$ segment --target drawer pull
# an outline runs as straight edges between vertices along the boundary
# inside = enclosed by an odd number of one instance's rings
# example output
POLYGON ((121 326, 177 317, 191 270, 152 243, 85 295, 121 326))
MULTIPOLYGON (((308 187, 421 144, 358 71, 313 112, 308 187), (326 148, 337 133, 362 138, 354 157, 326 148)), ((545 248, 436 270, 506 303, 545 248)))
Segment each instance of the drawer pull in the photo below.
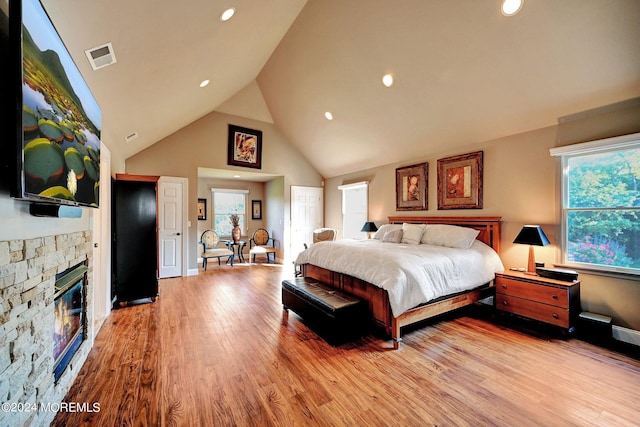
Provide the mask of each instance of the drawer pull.
POLYGON ((503 300, 503 305, 506 305, 504 306, 508 305, 507 301, 503 300))
POLYGON ((502 287, 503 289, 507 289, 507 285, 505 284, 503 284, 502 287))
POLYGON ((558 299, 558 296, 556 295, 552 295, 553 300, 554 299, 558 299))
POLYGON ((554 313, 553 314, 552 316, 556 319, 560 318, 559 317, 558 314, 554 313))

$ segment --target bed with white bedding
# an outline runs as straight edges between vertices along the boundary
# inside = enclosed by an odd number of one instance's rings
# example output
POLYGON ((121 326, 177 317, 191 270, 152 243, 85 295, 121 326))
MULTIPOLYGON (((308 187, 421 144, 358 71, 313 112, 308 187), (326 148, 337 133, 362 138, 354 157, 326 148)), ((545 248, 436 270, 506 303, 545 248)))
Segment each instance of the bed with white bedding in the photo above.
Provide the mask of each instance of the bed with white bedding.
POLYGON ((360 241, 344 240, 317 243, 300 253, 296 261, 304 276, 314 278, 344 292, 350 293, 367 301, 374 320, 392 336, 395 349, 399 345, 401 327, 476 302, 487 288, 491 288, 495 273, 505 270, 498 255, 500 235, 500 217, 389 217, 389 225, 381 226, 374 239, 360 241))

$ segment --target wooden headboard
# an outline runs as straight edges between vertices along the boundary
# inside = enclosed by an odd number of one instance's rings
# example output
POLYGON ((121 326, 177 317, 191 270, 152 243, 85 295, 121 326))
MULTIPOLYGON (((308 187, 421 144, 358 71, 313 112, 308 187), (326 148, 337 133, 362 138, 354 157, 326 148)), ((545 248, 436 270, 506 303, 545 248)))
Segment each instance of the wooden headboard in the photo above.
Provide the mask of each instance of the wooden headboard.
POLYGON ((486 216, 470 217, 459 216, 461 217, 411 216, 388 216, 389 223, 394 224, 410 223, 415 224, 447 224, 473 228, 480 231, 477 239, 490 246, 499 254, 500 244, 500 223, 501 217, 490 217, 486 216))

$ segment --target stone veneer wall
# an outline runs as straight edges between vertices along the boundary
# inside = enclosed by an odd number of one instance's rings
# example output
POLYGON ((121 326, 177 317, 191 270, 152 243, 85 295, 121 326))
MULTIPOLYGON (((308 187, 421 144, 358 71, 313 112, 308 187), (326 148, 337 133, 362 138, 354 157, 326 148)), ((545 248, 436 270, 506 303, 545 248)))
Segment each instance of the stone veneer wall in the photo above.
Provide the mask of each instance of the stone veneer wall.
POLYGON ((0 412, 0 425, 20 426, 49 425, 55 416, 55 412, 73 383, 92 346, 93 333, 92 262, 92 239, 91 230, 23 240, 0 241, 0 404, 4 404, 0 412), (53 342, 55 275, 88 259, 88 271, 86 287, 86 338, 56 384, 53 375, 53 342))

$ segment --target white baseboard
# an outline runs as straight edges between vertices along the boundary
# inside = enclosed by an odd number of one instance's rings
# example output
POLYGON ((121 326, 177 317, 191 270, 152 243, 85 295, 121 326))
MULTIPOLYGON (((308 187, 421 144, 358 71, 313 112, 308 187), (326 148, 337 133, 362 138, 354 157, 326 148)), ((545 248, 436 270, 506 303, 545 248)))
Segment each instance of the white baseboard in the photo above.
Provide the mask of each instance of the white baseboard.
POLYGON ((188 269, 187 274, 187 276, 194 276, 199 274, 199 270, 197 268, 195 269, 188 269))
POLYGON ((634 345, 640 346, 640 331, 636 330, 613 325, 612 328, 612 335, 613 339, 634 345))

